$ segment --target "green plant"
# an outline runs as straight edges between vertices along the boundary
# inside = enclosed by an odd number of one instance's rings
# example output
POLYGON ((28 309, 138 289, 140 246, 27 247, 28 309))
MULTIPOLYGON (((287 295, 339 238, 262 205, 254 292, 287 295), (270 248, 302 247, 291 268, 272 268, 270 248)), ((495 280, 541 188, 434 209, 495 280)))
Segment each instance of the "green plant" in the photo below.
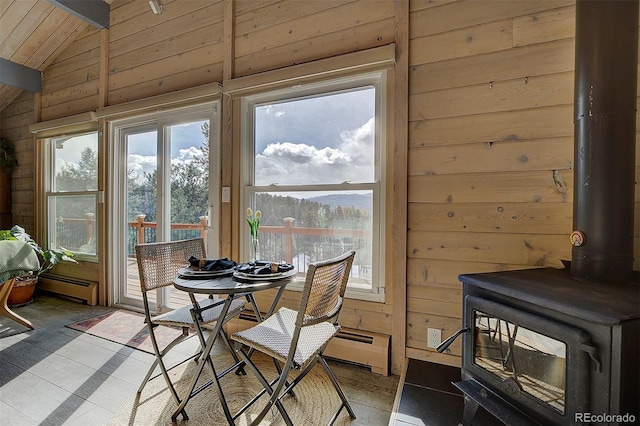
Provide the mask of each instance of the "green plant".
POLYGON ((63 248, 46 250, 39 246, 36 242, 22 227, 15 225, 9 230, 0 230, 0 240, 20 240, 32 247, 35 252, 41 257, 40 268, 34 275, 38 276, 50 270, 57 264, 62 261, 77 263, 77 261, 73 258, 74 254, 63 248))
POLYGON ((10 142, 3 137, 0 137, 0 165, 4 170, 5 173, 10 174, 14 167, 18 166, 18 162, 15 153, 15 146, 10 142))
POLYGON ((247 208, 246 213, 246 219, 250 227, 250 233, 252 237, 257 238, 258 236, 259 227, 262 215, 260 210, 258 210, 254 213, 251 208, 247 208))

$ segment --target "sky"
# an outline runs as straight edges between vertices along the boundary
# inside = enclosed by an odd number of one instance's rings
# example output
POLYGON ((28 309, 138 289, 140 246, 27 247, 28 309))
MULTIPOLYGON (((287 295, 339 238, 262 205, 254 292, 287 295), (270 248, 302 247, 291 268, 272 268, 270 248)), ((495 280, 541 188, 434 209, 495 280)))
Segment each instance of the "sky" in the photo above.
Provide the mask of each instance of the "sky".
POLYGON ((333 95, 329 97, 310 98, 297 101, 260 106, 256 108, 256 169, 260 171, 255 176, 256 185, 285 184, 310 184, 373 181, 374 152, 373 147, 375 128, 374 90, 370 89, 333 95))
MULTIPOLYGON (((264 104, 256 107, 256 164, 260 172, 256 177, 256 184, 261 185, 279 184, 360 182, 373 180, 374 152, 373 148, 374 122, 374 89, 366 89, 327 96, 303 99, 292 102, 264 104)), ((201 122, 172 126, 172 161, 185 162, 200 154, 204 137, 201 130, 201 122)), ((142 171, 151 172, 155 167, 156 140, 155 131, 130 135, 129 168, 142 176, 142 171)), ((72 163, 79 161, 81 149, 65 153, 65 162, 72 163)))

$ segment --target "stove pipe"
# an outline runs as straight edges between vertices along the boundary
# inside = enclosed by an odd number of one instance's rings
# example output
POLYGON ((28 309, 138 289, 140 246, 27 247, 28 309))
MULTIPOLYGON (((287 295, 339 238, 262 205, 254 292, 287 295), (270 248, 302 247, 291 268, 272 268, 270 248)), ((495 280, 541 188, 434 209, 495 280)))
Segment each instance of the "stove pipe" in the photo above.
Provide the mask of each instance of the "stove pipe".
POLYGON ((576 0, 574 119, 575 150, 574 155, 574 193, 571 273, 575 278, 596 282, 616 283, 629 282, 633 271, 634 205, 638 41, 638 1, 576 0))

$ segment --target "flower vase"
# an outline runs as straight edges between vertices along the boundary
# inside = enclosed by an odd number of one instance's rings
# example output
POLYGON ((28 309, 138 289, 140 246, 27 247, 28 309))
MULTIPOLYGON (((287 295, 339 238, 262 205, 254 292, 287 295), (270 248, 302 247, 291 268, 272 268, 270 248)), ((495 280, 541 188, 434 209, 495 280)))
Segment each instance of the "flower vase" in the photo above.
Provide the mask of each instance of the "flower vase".
POLYGON ((250 263, 254 263, 258 260, 259 256, 259 241, 257 237, 251 237, 250 246, 250 263))

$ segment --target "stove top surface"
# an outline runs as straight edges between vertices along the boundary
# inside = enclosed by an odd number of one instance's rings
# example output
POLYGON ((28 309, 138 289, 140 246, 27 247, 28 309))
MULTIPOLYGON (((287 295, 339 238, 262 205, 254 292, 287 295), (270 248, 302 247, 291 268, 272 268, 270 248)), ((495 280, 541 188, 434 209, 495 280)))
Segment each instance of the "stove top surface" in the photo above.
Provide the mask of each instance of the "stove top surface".
POLYGON ((573 278, 567 269, 542 268, 488 273, 464 274, 459 276, 460 281, 467 285, 555 310, 586 320, 606 325, 618 324, 624 321, 640 318, 640 283, 632 282, 621 284, 607 284, 581 281, 573 278))

